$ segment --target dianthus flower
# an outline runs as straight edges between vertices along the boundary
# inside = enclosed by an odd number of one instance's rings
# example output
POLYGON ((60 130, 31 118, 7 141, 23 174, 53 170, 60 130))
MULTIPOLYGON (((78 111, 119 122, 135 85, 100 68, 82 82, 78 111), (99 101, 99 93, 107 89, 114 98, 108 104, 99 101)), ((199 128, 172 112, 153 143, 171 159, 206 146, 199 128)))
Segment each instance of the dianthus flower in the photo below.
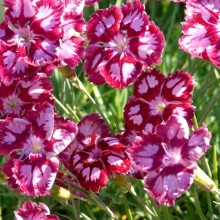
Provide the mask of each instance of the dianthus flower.
POLYGON ((60 158, 66 166, 69 171, 74 174, 82 187, 87 190, 91 190, 97 192, 108 183, 108 177, 114 175, 114 174, 125 173, 129 170, 130 164, 130 160, 127 155, 125 151, 125 145, 120 142, 118 138, 110 136, 108 127, 104 124, 104 120, 100 118, 97 114, 92 114, 86 116, 79 122, 78 127, 79 130, 77 134, 74 142, 67 149, 65 153, 65 151, 59 155, 60 158), (69 158, 66 156, 69 154, 69 158))
POLYGON ((59 220, 59 217, 56 215, 51 215, 48 207, 43 203, 39 203, 39 205, 38 206, 35 202, 29 201, 30 202, 26 202, 14 212, 15 216, 15 220, 59 220))
POLYGON ((130 149, 131 155, 141 171, 146 172, 144 179, 145 183, 145 187, 148 191, 151 197, 155 199, 158 205, 165 204, 170 206, 175 204, 175 200, 181 196, 191 185, 195 176, 197 168, 197 161, 206 151, 210 147, 209 143, 211 135, 206 126, 204 125, 193 132, 189 136, 189 128, 186 120, 182 117, 178 115, 172 115, 165 124, 161 124, 157 126, 155 133, 149 133, 141 137, 137 137, 130 149))
POLYGON ((187 1, 186 7, 185 14, 186 12, 185 22, 182 23, 182 29, 183 36, 180 38, 179 43, 181 49, 195 57, 211 61, 214 65, 220 68, 220 47, 219 24, 220 24, 219 20, 220 6, 219 1, 199 0, 187 1))
POLYGON ((191 75, 183 71, 173 73, 175 74, 169 73, 167 78, 156 69, 152 69, 144 72, 142 74, 134 84, 134 95, 130 98, 125 106, 124 111, 124 115, 126 131, 130 134, 128 136, 142 135, 144 133, 153 132, 156 126, 162 122, 167 120, 172 113, 178 114, 186 118, 187 122, 191 125, 193 124, 192 120, 193 114, 193 106, 191 105, 192 97, 192 92, 194 85, 194 80, 191 75))
POLYGON ((91 16, 87 26, 87 35, 89 42, 87 53, 85 57, 86 61, 84 67, 90 81, 98 85, 106 83, 115 88, 123 88, 134 82, 134 81, 140 73, 143 67, 147 67, 153 64, 159 64, 164 44, 164 37, 157 26, 149 20, 149 16, 146 14, 144 6, 139 0, 134 0, 133 4, 128 1, 126 5, 124 4, 120 7, 113 6, 109 8, 101 10, 97 10, 96 13, 91 16))
POLYGON ((31 78, 13 79, 9 81, 5 81, 5 80, 0 78, 0 118, 13 117, 20 118, 27 114, 28 111, 33 110, 36 104, 42 104, 45 102, 49 103, 53 103, 51 92, 52 90, 52 86, 50 80, 43 74, 39 74, 31 78))
MULTIPOLYGON (((82 55, 83 45, 83 39, 80 37, 78 32, 81 32, 85 27, 85 25, 81 14, 75 14, 71 19, 68 9, 66 9, 67 5, 65 5, 63 1, 51 0, 46 1, 40 0, 33 1, 29 0, 16 0, 14 1, 4 0, 4 5, 6 8, 4 19, 0 26, 0 67, 2 71, 1 76, 9 78, 35 74, 38 72, 44 72, 51 74, 54 66, 70 65, 70 67, 75 67, 80 60, 79 56, 82 55), (73 34, 70 36, 70 32, 73 34)), ((73 15, 73 10, 71 10, 71 15, 73 15)))
POLYGON ((18 189, 21 194, 31 195, 35 197, 42 195, 44 196, 49 194, 49 191, 53 184, 58 170, 59 160, 55 157, 62 151, 73 141, 77 129, 76 125, 69 120, 65 120, 54 115, 54 108, 51 104, 45 103, 44 104, 35 106, 35 110, 29 111, 25 118, 7 118, 0 121, 0 133, 1 137, 0 144, 0 154, 6 155, 10 156, 10 160, 3 165, 3 169, 6 174, 9 177, 7 183, 12 186, 13 189, 18 189))

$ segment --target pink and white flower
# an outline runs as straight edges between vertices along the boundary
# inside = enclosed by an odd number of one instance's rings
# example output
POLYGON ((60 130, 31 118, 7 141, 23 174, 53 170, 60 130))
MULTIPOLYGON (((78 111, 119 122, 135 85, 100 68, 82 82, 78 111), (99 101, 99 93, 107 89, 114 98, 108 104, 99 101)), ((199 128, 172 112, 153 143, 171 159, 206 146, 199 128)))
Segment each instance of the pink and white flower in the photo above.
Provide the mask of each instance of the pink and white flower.
POLYGON ((191 75, 183 71, 173 73, 175 74, 169 73, 167 78, 156 69, 152 69, 144 72, 142 74, 137 80, 134 85, 134 94, 128 101, 124 109, 124 114, 126 131, 130 140, 134 139, 136 135, 141 135, 149 132, 153 132, 156 126, 161 123, 167 120, 173 113, 183 116, 191 126, 193 124, 192 119, 194 111, 193 110, 193 106, 191 105, 192 97, 192 92, 194 85, 194 80, 191 75))
POLYGON ((125 173, 129 170, 130 164, 130 160, 127 155, 125 151, 125 145, 120 142, 118 138, 110 136, 109 131, 103 120, 96 114, 92 114, 84 117, 78 124, 79 132, 76 136, 76 140, 73 142, 72 147, 65 152, 65 151, 59 155, 60 158, 66 166, 68 170, 76 176, 80 184, 83 188, 87 190, 91 190, 97 192, 109 182, 109 176, 116 174, 125 173), (69 158, 66 156, 70 154, 69 158))
POLYGON ((18 207, 18 209, 14 212, 15 216, 15 220, 59 220, 59 217, 56 215, 51 215, 50 212, 49 208, 43 203, 36 204, 35 202, 29 201, 30 202, 26 202, 21 206, 23 207, 18 207))
POLYGON ((50 195, 50 190, 53 185, 58 171, 59 161, 56 157, 46 159, 46 157, 42 155, 38 155, 38 157, 32 157, 31 159, 27 157, 22 160, 19 155, 13 154, 7 162, 3 164, 3 169, 4 173, 8 176, 7 183, 12 189, 17 190, 20 194, 24 194, 35 197, 41 196, 45 196, 50 195))
POLYGON ((51 74, 54 66, 66 65, 67 64, 74 68, 80 60, 79 56, 83 54, 83 40, 79 35, 78 31, 84 29, 85 27, 81 14, 78 14, 70 19, 70 17, 65 10, 65 6, 63 1, 57 1, 51 0, 47 1, 39 0, 34 1, 26 0, 19 0, 11 1, 5 0, 4 5, 6 8, 4 20, 0 25, 0 61, 0 65, 2 70, 1 77, 5 77, 10 79, 13 77, 18 77, 26 75, 32 76, 38 72, 44 72, 51 74), (70 28, 72 31, 72 36, 69 35, 70 28), (73 35, 73 28, 75 31, 75 35, 73 35))
POLYGON ((216 67, 220 68, 220 50, 219 46, 220 42, 219 29, 220 19, 219 21, 220 6, 219 1, 213 0, 215 1, 203 0, 195 0, 191 1, 187 1, 186 8, 185 14, 186 12, 185 20, 182 24, 182 29, 183 36, 180 38, 179 43, 181 49, 195 57, 211 61, 216 67))
POLYGON ((178 115, 172 115, 165 124, 161 124, 157 126, 155 133, 149 133, 141 137, 137 137, 130 148, 131 156, 141 171, 146 172, 144 179, 145 183, 145 187, 148 191, 151 197, 155 199, 158 205, 164 204, 164 203, 170 206, 175 204, 175 200, 181 196, 191 185, 195 176, 197 166, 196 162, 207 150, 210 146, 209 143, 211 135, 206 126, 204 125, 193 132, 189 135, 189 128, 186 120, 182 117, 178 115))
POLYGON ((123 88, 134 82, 134 81, 140 73, 143 67, 147 67, 153 64, 159 64, 164 44, 164 37, 157 26, 149 20, 149 16, 146 14, 144 6, 139 0, 134 0, 133 4, 128 1, 120 7, 113 6, 107 9, 97 10, 96 13, 91 16, 87 26, 87 36, 90 41, 87 52, 85 57, 86 61, 84 67, 90 81, 98 85, 106 83, 115 88, 123 88))
POLYGON ((35 197, 42 195, 47 195, 55 180, 58 169, 59 161, 56 157, 61 152, 74 140, 77 129, 76 125, 69 120, 65 120, 54 115, 54 108, 51 104, 45 103, 42 105, 36 105, 35 110, 29 111, 27 115, 23 119, 19 118, 7 118, 0 121, 0 132, 1 136, 0 145, 0 154, 8 155, 12 158, 4 165, 4 171, 9 177, 7 183, 15 189, 18 188, 19 192, 23 194, 31 195, 35 197))
POLYGON ((97 192, 100 190, 100 187, 104 187, 108 181, 108 176, 121 173, 125 173, 129 170, 130 164, 130 160, 125 152, 125 146, 116 138, 112 137, 108 137, 101 139, 99 135, 95 135, 90 138, 90 142, 85 144, 81 143, 77 150, 72 154, 71 159, 71 165, 70 170, 78 179, 83 188, 87 190, 91 189, 92 191, 97 192))
POLYGON ((9 81, 5 81, 4 79, 0 79, 0 118, 12 117, 19 118, 27 114, 28 111, 33 110, 36 104, 42 104, 45 102, 53 104, 52 96, 51 92, 52 90, 52 86, 50 80, 43 74, 39 74, 30 79, 26 78, 18 79, 13 79, 9 81))

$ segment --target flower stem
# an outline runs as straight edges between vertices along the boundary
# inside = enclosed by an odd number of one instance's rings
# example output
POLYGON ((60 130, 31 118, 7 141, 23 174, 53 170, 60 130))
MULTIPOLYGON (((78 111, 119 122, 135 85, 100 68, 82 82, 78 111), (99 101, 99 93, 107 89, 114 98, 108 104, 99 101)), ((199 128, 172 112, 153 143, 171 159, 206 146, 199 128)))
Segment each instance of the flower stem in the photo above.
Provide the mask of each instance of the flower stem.
POLYGON ((162 208, 163 212, 164 216, 163 214, 164 218, 164 219, 169 220, 171 220, 172 219, 169 213, 168 208, 166 205, 163 205, 162 208))
POLYGON ((133 220, 133 218, 129 207, 125 193, 123 193, 123 200, 126 212, 128 220, 133 220))
MULTIPOLYGON (((203 167, 204 169, 205 167, 205 169, 208 173, 211 178, 211 173, 209 165, 206 160, 204 156, 201 158, 201 159, 203 167)), ((197 119, 195 115, 194 114, 193 120, 194 124, 194 128, 195 130, 199 128, 197 119)))
POLYGON ((201 220, 206 220, 206 218, 202 211, 200 203, 198 197, 197 190, 195 186, 192 186, 192 192, 194 199, 194 204, 197 212, 200 217, 201 220))
POLYGON ((70 113, 66 107, 53 95, 53 97, 58 105, 59 105, 68 116, 70 116, 70 113))
POLYGON ((209 102, 203 110, 203 114, 201 115, 199 124, 202 124, 200 123, 204 122, 208 115, 211 110, 213 110, 213 107, 218 100, 219 98, 220 88, 218 88, 216 93, 212 95, 214 96, 211 97, 211 100, 209 102))
POLYGON ((98 207, 110 215, 112 219, 117 220, 118 218, 110 209, 110 208, 103 203, 96 194, 91 191, 89 192, 90 198, 97 206, 98 204, 98 207))
MULTIPOLYGON (((207 193, 206 191, 206 198, 209 212, 210 218, 211 219, 213 219, 213 211, 211 198, 210 193, 212 191, 208 191, 207 193)), ((212 175, 209 165, 205 157, 203 156, 201 159, 203 167, 205 168, 208 173, 209 178, 210 176, 210 181, 212 181, 212 177, 211 175, 212 175)), ((197 129, 198 129, 198 124, 195 114, 193 119, 194 123, 194 128, 197 129)), ((216 191, 217 189, 216 185, 215 185, 214 181, 213 181, 214 182, 209 185, 213 185, 213 188, 210 190, 216 191)), ((197 174, 199 170, 201 170, 198 166, 197 172, 197 174)), ((204 178, 203 179, 204 181, 204 178)), ((196 193, 196 190, 195 191, 196 193)))
POLYGON ((77 76, 75 76, 74 79, 69 79, 74 87, 78 88, 80 90, 88 97, 95 107, 99 113, 105 121, 109 127, 110 129, 111 127, 107 119, 107 118, 102 111, 97 103, 89 93, 77 76))
POLYGON ((159 220, 158 214, 157 213, 155 209, 153 209, 153 211, 147 206, 145 205, 145 201, 141 200, 137 194, 136 194, 135 190, 131 184, 131 187, 129 191, 133 197, 134 199, 142 209, 145 213, 146 215, 150 214, 153 218, 159 220))

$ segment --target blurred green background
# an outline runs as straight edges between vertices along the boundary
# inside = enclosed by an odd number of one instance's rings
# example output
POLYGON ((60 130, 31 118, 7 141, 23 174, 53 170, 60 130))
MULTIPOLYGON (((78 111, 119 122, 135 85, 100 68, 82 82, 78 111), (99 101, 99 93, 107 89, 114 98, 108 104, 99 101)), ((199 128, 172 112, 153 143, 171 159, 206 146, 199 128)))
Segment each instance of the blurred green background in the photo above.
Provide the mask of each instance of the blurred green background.
MULTIPOLYGON (((199 162, 200 166, 218 183, 218 179, 220 134, 220 103, 219 99, 220 89, 220 78, 219 72, 210 62, 193 58, 189 55, 178 49, 178 40, 181 36, 181 28, 180 24, 184 19, 184 4, 162 0, 162 1, 149 0, 145 1, 147 14, 150 15, 150 20, 156 23, 164 34, 166 42, 161 64, 157 67, 166 75, 177 70, 185 70, 194 76, 196 81, 193 98, 193 103, 199 126, 204 122, 212 133, 212 138, 211 142, 212 148, 206 153, 206 157, 199 162)), ((179 199, 176 202, 176 206, 168 208, 164 206, 158 207, 151 200, 143 189, 143 185, 141 181, 128 178, 127 183, 131 183, 137 195, 127 192, 120 184, 118 185, 113 178, 106 188, 102 189, 97 200, 92 199, 86 202, 77 200, 70 201, 68 204, 63 201, 57 201, 50 197, 38 198, 34 200, 46 202, 52 213, 58 213, 61 219, 65 220, 70 219, 76 220, 83 219, 87 220, 92 219, 104 220, 112 219, 107 211, 102 211, 102 206, 107 207, 121 220, 149 220, 153 219, 182 220, 196 220, 205 217, 205 219, 219 219, 218 205, 213 202, 214 196, 199 189, 194 186, 179 199), (200 202, 201 210, 195 211, 195 203, 200 202), (158 213, 158 219, 149 212, 158 213)), ((123 109, 128 97, 132 94, 133 90, 132 86, 122 90, 115 90, 107 85, 103 85, 98 87, 88 82, 83 71, 81 64, 74 70, 88 92, 94 99, 101 110, 109 121, 114 134, 124 129, 123 113, 123 109)), ((54 95, 57 100, 56 106, 58 114, 70 118, 75 121, 92 112, 98 112, 86 94, 75 87, 56 70, 55 73, 51 78, 54 86, 54 95)), ((1 172, 0 174, 0 219, 7 220, 13 219, 13 211, 17 206, 30 198, 20 195, 15 191, 11 191, 1 180, 1 172)), ((99 5, 94 8, 85 8, 84 13, 85 20, 89 20, 91 14, 98 8, 105 8, 115 4, 119 5, 125 1, 103 0, 99 5)), ((0 7, 0 18, 3 18, 4 7, 0 7)), ((7 159, 0 156, 0 165, 7 159)))

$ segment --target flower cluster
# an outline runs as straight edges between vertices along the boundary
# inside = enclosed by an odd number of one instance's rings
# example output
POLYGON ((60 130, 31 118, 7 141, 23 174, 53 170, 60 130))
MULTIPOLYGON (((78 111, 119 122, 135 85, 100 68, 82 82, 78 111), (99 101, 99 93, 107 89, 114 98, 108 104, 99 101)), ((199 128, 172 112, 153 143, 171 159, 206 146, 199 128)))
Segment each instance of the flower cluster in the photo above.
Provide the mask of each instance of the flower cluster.
POLYGON ((189 135, 189 128, 193 125, 192 118, 194 114, 194 108, 191 104, 192 98, 192 92, 194 85, 194 80, 189 73, 182 71, 174 73, 169 73, 167 78, 155 69, 144 71, 134 84, 134 95, 128 101, 124 109, 125 127, 126 129, 123 136, 130 145, 128 152, 132 160, 133 167, 142 174, 141 178, 143 178, 146 184, 145 187, 149 193, 156 201, 159 205, 164 203, 168 205, 174 205, 176 198, 180 197, 191 185, 193 181, 197 167, 196 162, 209 147, 210 134, 205 125, 189 135))
MULTIPOLYGON (((50 191, 53 185, 66 186, 59 178, 70 182, 86 190, 90 190, 96 193, 109 182, 110 177, 119 174, 131 174, 134 170, 141 173, 140 177, 144 180, 146 189, 151 197, 159 204, 174 205, 176 200, 192 185, 197 167, 196 161, 208 150, 211 136, 205 124, 190 134, 190 130, 193 125, 194 107, 192 103, 192 93, 194 86, 194 78, 188 73, 184 71, 177 71, 165 77, 155 66, 160 63, 164 44, 164 35, 146 13, 144 5, 140 0, 128 1, 120 6, 112 6, 106 9, 97 10, 86 24, 83 17, 83 6, 92 6, 101 0, 34 0, 18 0, 12 1, 4 0, 5 12, 4 19, 0 27, 0 154, 7 158, 2 169, 8 178, 6 183, 21 194, 35 197, 50 195, 50 191), (115 88, 120 89, 132 84, 134 89, 133 95, 129 98, 124 108, 124 119, 125 129, 119 134, 112 134, 104 119, 95 113, 87 115, 76 124, 70 120, 57 115, 52 94, 53 87, 49 78, 55 68, 65 67, 73 71, 83 58, 85 61, 83 66, 89 81, 97 85, 106 83, 115 88), (58 169, 60 164, 65 166, 65 174, 58 169)), ((188 2, 179 0, 186 3, 187 12, 186 22, 182 23, 184 36, 180 40, 180 47, 194 56, 209 60, 219 67, 218 30, 218 22, 219 4, 215 1, 211 3, 206 0, 193 0, 188 2)), ((51 215, 46 205, 27 202, 15 212, 16 219, 60 219, 55 215, 51 215)))
POLYGON ((4 0, 4 5, 6 8, 4 20, 0 25, 0 59, 1 77, 12 79, 17 77, 30 76, 34 75, 38 72, 44 72, 48 74, 51 74, 54 67, 68 65, 73 68, 79 63, 80 59, 84 52, 83 44, 84 39, 78 35, 85 29, 85 23, 82 16, 82 11, 78 10, 78 4, 74 7, 70 7, 71 2, 68 4, 62 1, 45 1, 41 0, 33 1, 29 0, 23 1, 19 0, 13 1, 4 0))

